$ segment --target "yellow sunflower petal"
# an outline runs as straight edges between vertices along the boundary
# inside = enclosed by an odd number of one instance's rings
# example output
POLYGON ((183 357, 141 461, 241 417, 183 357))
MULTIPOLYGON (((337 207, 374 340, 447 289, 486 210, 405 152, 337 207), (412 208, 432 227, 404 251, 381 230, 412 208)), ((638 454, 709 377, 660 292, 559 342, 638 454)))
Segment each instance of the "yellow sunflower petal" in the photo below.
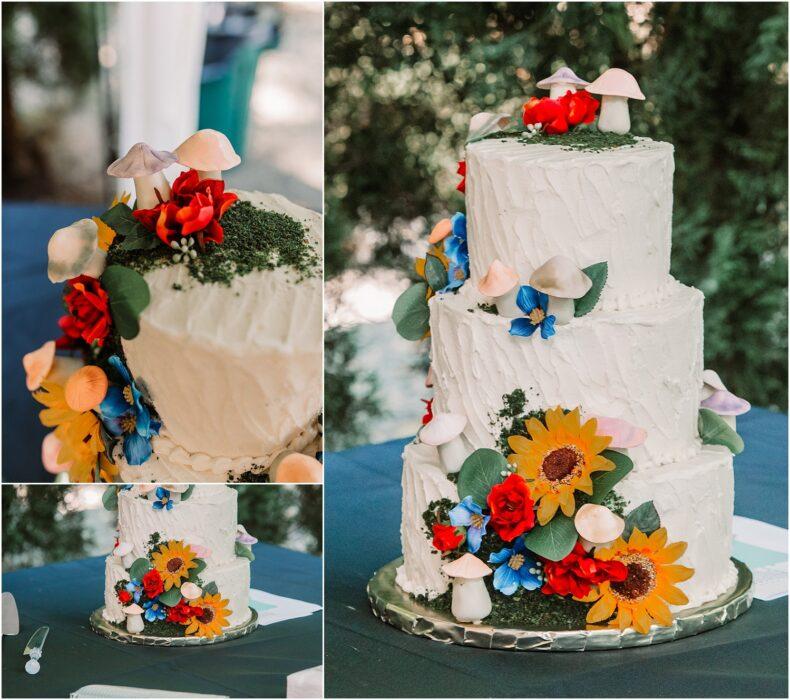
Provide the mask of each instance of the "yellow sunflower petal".
POLYGON ((595 455, 590 462, 590 471, 610 471, 615 469, 615 464, 611 461, 599 455, 595 455))
POLYGON ((618 608, 618 613, 616 618, 613 624, 621 629, 625 629, 631 625, 631 611, 626 607, 621 604, 618 608))
POLYGON ((646 634, 649 632, 652 622, 651 618, 643 607, 634 607, 633 613, 632 626, 634 630, 642 634, 646 634))
POLYGON ((561 408, 557 407, 558 408, 546 410, 545 417, 545 423, 550 433, 555 434, 562 432, 564 428, 564 415, 561 408))
POLYGON ((536 440, 549 436, 549 433, 543 424, 535 418, 531 418, 524 422, 531 439, 536 440))
POLYGON ((616 599, 611 595, 603 595, 589 610, 586 617, 586 622, 593 624, 599 622, 606 620, 613 614, 617 605, 616 599))
POLYGON ((668 581, 675 583, 685 581, 692 577, 696 571, 692 568, 675 564, 665 565, 661 567, 661 574, 665 576, 668 581))
POLYGON ((575 499, 573 494, 573 490, 567 490, 559 494, 559 501, 563 514, 569 517, 573 516, 575 509, 575 499))
POLYGON ((647 547, 648 540, 646 536, 639 529, 635 527, 632 532, 631 536, 629 539, 628 544, 629 548, 640 549, 647 547))
POLYGON ((420 277, 425 278, 425 272, 426 258, 417 258, 415 261, 415 270, 420 277))
POLYGON ((588 475, 584 474, 576 481, 575 486, 576 490, 581 491, 591 496, 593 492, 593 485, 591 479, 588 475))
POLYGON ((519 435, 513 435, 508 438, 508 444, 513 452, 523 455, 528 455, 533 448, 533 442, 526 437, 519 435))
POLYGON ((599 436, 595 435, 589 442, 590 446, 590 450, 595 453, 599 453, 608 447, 611 442, 612 438, 609 436, 599 436))
POLYGON ((644 606, 648 613, 659 625, 667 627, 673 625, 673 616, 668 606, 661 599, 654 595, 652 595, 644 601, 644 606))
POLYGON ((688 546, 686 542, 676 542, 666 547, 655 555, 655 560, 660 563, 665 564, 670 564, 674 562, 684 554, 688 546))
POLYGON ((649 546, 656 551, 658 551, 662 549, 666 543, 667 539, 667 533, 666 528, 659 528, 652 533, 648 538, 649 546))
POLYGON ((671 605, 684 605, 688 603, 688 598, 685 593, 675 586, 668 584, 657 586, 656 591, 665 601, 671 605))
POLYGON ((564 418, 563 422, 565 430, 572 436, 577 437, 580 435, 581 426, 580 421, 580 411, 578 407, 568 413, 564 414, 564 418))
POLYGON ((558 501, 553 498, 551 494, 546 494, 541 499, 538 508, 537 515, 539 524, 544 525, 550 521, 555 515, 559 505, 558 501))

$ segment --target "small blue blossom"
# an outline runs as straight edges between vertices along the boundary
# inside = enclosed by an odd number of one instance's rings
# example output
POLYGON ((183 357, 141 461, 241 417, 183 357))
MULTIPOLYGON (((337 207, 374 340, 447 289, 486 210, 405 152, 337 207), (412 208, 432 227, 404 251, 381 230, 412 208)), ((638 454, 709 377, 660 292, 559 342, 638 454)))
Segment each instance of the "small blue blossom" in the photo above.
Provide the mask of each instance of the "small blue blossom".
POLYGON ((471 496, 467 496, 456 506, 449 513, 450 521, 452 525, 458 527, 460 526, 467 527, 467 547, 470 552, 474 553, 478 551, 481 545, 482 538, 486 533, 486 527, 491 517, 482 515, 482 508, 474 502, 471 496))
POLYGON ((157 599, 146 601, 143 605, 144 611, 144 616, 147 621, 152 622, 165 619, 167 615, 167 608, 159 602, 158 597, 157 599))
POLYGON ((158 500, 153 502, 153 508, 156 510, 172 510, 174 504, 169 490, 159 486, 156 490, 155 494, 158 500))
POLYGON ((117 355, 112 355, 108 361, 121 377, 122 385, 113 384, 109 388, 106 396, 98 408, 103 423, 108 432, 115 437, 123 437, 123 449, 125 458, 129 465, 140 465, 146 462, 152 454, 150 442, 151 437, 158 435, 161 423, 151 417, 149 410, 142 402, 142 395, 132 378, 130 373, 117 355))
POLYGON ((539 588, 542 584, 542 578, 541 565, 527 551, 522 538, 517 538, 512 548, 504 548, 497 552, 490 555, 488 561, 493 564, 500 564, 494 573, 493 584, 495 589, 508 596, 513 595, 521 586, 530 591, 539 588))
POLYGON ((448 284, 439 291, 444 292, 452 291, 461 287, 469 275, 469 258, 467 238, 466 216, 461 213, 457 213, 451 218, 452 234, 445 240, 444 251, 449 261, 448 276, 448 284))
POLYGON ((135 603, 139 603, 143 590, 140 580, 134 579, 125 585, 125 590, 132 594, 135 603))
POLYGON ((530 337, 539 327, 542 339, 547 339, 555 334, 555 315, 548 315, 548 295, 539 291, 528 285, 522 285, 519 290, 516 301, 518 306, 527 318, 517 318, 512 321, 509 331, 511 335, 530 337))

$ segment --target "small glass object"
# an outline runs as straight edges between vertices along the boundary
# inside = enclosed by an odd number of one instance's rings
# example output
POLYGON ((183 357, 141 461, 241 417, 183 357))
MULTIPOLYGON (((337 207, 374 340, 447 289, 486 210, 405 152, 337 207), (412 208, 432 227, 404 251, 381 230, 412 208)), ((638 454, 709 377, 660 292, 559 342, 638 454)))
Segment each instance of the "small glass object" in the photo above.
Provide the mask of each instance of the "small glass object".
POLYGON ((30 659, 25 663, 25 670, 28 674, 33 675, 37 674, 40 669, 39 659, 43 656, 43 647, 49 632, 49 626, 42 626, 35 630, 35 631, 26 644, 23 655, 29 655, 30 659))

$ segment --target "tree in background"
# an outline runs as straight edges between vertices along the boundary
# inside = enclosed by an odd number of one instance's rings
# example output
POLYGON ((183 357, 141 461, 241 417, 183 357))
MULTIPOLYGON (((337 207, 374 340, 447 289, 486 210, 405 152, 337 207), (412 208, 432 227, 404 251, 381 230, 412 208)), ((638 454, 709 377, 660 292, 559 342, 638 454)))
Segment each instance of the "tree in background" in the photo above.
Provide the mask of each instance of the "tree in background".
MULTIPOLYGON (((434 221, 465 206, 456 188, 455 164, 462 153, 469 119, 476 112, 502 109, 517 114, 526 97, 537 92, 534 84, 564 62, 589 81, 611 66, 625 68, 635 75, 648 99, 630 103, 634 133, 675 143, 676 159, 672 272, 681 281, 698 287, 706 294, 705 363, 719 371, 732 390, 760 405, 786 409, 787 341, 787 5, 779 3, 402 3, 328 5, 326 16, 326 275, 335 277, 348 268, 393 267, 412 270, 412 254, 407 249, 406 225, 421 219, 425 233, 434 221), (379 237, 373 255, 360 255, 356 231, 374 229, 379 237)), ((355 395, 347 379, 327 394, 328 426, 335 415, 354 415, 357 402, 371 403, 371 395, 355 395)), ((328 350, 326 367, 347 369, 354 348, 336 341, 337 361, 328 350)), ((354 437, 360 436, 360 425, 349 425, 354 437)), ((343 421, 332 427, 342 439, 343 421)))

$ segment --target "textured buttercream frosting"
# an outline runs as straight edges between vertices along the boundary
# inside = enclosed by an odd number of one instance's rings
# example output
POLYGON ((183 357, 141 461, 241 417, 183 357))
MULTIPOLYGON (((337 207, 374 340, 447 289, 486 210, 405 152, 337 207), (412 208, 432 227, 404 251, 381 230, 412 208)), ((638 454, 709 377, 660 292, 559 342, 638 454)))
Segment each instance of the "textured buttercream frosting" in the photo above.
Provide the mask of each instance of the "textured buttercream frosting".
MULTIPOLYGON (((151 303, 141 316, 139 336, 122 342, 127 363, 137 382, 144 387, 163 423, 162 438, 153 442, 156 455, 143 468, 128 466, 120 459, 122 480, 225 480, 225 474, 265 468, 282 449, 307 450, 317 438, 317 416, 321 408, 322 366, 322 278, 320 273, 304 278, 290 267, 254 271, 234 278, 229 286, 217 283, 202 283, 192 277, 184 263, 151 270, 145 275, 151 294, 151 303)), ((238 192, 240 199, 266 210, 287 214, 304 225, 316 253, 321 251, 321 215, 293 204, 279 195, 238 192)))
POLYGON ((647 306, 663 297, 669 281, 672 206, 673 146, 667 143, 638 138, 637 144, 597 152, 573 150, 557 145, 526 144, 513 139, 488 139, 466 146, 466 196, 471 284, 476 284, 495 258, 516 269, 525 285, 535 269, 555 255, 565 255, 582 267, 607 260, 610 274, 599 303, 600 310, 647 306))

